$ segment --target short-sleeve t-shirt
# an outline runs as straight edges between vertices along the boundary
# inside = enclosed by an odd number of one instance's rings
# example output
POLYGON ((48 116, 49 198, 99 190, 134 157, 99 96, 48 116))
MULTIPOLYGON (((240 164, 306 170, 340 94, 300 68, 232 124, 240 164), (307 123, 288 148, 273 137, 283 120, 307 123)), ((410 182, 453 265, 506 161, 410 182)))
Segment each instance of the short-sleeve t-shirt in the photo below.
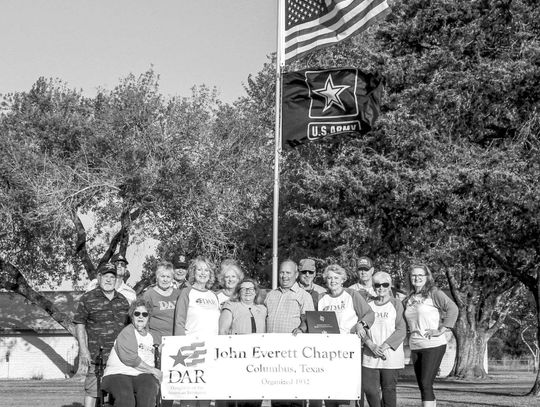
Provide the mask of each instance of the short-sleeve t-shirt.
POLYGON ((176 304, 181 291, 174 288, 169 296, 165 296, 159 293, 152 287, 143 293, 143 298, 151 304, 151 314, 148 325, 150 332, 160 337, 173 335, 174 316, 176 304))
POLYGON ((318 307, 319 311, 331 311, 335 312, 339 328, 341 333, 350 333, 352 329, 359 319, 356 310, 359 306, 355 306, 355 301, 358 300, 353 293, 347 290, 343 290, 342 293, 335 297, 332 296, 328 293, 324 294, 319 300, 318 307))
POLYGON ((92 361, 98 356, 100 347, 103 347, 103 361, 106 362, 115 340, 119 333, 128 324, 128 314, 129 304, 127 299, 121 294, 115 291, 112 299, 110 300, 106 297, 101 288, 98 287, 82 295, 75 315, 73 321, 76 324, 84 324, 87 333, 88 347, 92 361))

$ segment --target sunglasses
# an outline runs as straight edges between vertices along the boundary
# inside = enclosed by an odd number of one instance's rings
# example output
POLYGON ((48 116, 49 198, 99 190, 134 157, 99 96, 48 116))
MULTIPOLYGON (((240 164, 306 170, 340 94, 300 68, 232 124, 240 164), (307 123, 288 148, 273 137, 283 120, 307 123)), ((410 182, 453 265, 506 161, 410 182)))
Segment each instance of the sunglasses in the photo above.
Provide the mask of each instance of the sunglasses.
POLYGON ((386 282, 384 283, 375 283, 372 285, 376 288, 385 287, 383 288, 388 288, 390 285, 390 283, 386 282))
POLYGON ((135 317, 138 317, 142 315, 144 317, 148 317, 150 313, 146 312, 135 311, 134 314, 135 317))
POLYGON ((301 270, 303 271, 299 271, 303 274, 311 274, 309 275, 315 274, 315 271, 305 270, 301 270))

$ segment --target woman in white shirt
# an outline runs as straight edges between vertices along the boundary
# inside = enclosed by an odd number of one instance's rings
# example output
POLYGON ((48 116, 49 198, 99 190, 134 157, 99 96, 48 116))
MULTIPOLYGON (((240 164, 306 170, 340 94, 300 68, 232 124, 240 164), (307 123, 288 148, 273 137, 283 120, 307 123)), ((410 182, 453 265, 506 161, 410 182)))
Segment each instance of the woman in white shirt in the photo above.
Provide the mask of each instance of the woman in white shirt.
POLYGON ((154 366, 154 353, 157 340, 148 330, 148 323, 151 306, 146 300, 138 298, 131 306, 128 312, 132 323, 124 328, 116 339, 105 369, 102 384, 102 388, 113 395, 116 407, 154 407, 159 384, 162 380, 162 372, 154 366))
POLYGON ((405 309, 405 318, 407 322, 409 334, 409 344, 411 351, 411 358, 424 407, 432 407, 437 406, 433 389, 433 384, 446 349, 447 341, 445 333, 454 326, 458 316, 458 309, 456 305, 449 297, 436 287, 432 274, 428 267, 423 264, 410 266, 409 272, 410 292, 404 301, 405 309))
MULTIPOLYGON (((220 312, 219 302, 216 294, 210 290, 214 283, 215 279, 214 266, 208 258, 202 256, 198 256, 190 262, 188 269, 188 281, 190 285, 182 290, 176 304, 175 315, 174 335, 185 335, 197 337, 202 339, 214 335, 218 335, 219 320, 220 312)), ((183 407, 208 407, 210 404, 210 400, 182 400, 180 405, 183 407)))
MULTIPOLYGON (((374 318, 374 314, 364 298, 358 291, 343 287, 344 282, 347 280, 347 273, 341 266, 334 264, 326 267, 323 274, 324 279, 328 288, 328 292, 322 295, 319 300, 318 307, 319 311, 331 311, 335 312, 339 328, 341 334, 356 334, 360 336, 365 336, 365 331, 373 324, 374 318)), ((325 407, 336 407, 340 404, 348 403, 348 401, 338 400, 325 400, 325 407)))
POLYGON ((391 289, 392 285, 392 278, 388 273, 378 272, 373 275, 373 286, 376 297, 367 302, 375 314, 375 320, 364 339, 364 351, 362 363, 362 386, 366 399, 371 407, 395 407, 397 402, 396 393, 396 387, 399 370, 404 367, 404 360, 403 341, 406 335, 406 326, 403 316, 403 307, 400 301, 393 297, 391 289))

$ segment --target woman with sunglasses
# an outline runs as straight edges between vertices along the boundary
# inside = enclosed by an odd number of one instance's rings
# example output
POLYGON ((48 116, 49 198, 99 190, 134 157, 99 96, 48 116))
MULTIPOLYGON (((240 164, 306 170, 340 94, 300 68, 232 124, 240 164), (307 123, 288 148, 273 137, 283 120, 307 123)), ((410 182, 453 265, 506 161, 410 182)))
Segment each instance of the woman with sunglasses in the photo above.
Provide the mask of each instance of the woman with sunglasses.
MULTIPOLYGON (((328 292, 320 297, 318 307, 319 311, 331 311, 335 312, 338 325, 341 334, 356 334, 362 337, 374 322, 374 313, 363 297, 359 292, 342 286, 348 277, 345 269, 337 264, 333 264, 326 267, 323 273, 323 277, 328 288, 328 292)), ((325 400, 325 407, 336 407, 341 404, 345 404, 349 401, 339 400, 325 400)))
POLYGON ((375 315, 375 320, 367 334, 363 335, 364 343, 364 350, 362 364, 362 387, 367 401, 370 407, 396 407, 396 389, 398 373, 404 366, 404 360, 403 341, 406 335, 406 326, 403 316, 403 307, 400 301, 392 296, 392 278, 388 273, 378 272, 373 275, 372 285, 376 296, 368 302, 375 315))
POLYGON ((158 387, 163 378, 160 370, 154 367, 154 345, 158 341, 148 330, 149 311, 152 306, 145 300, 139 297, 131 305, 128 313, 132 322, 122 330, 116 339, 104 372, 102 384, 102 389, 113 395, 116 407, 151 407, 155 406, 158 387))
POLYGON ((436 287, 432 274, 428 267, 422 263, 409 267, 409 274, 410 292, 404 301, 405 309, 405 318, 407 322, 409 334, 409 346, 411 350, 411 357, 417 381, 421 394, 422 403, 424 407, 432 407, 437 406, 433 390, 433 384, 446 349, 447 340, 445 333, 454 326, 458 316, 458 309, 456 305, 449 297, 436 287))

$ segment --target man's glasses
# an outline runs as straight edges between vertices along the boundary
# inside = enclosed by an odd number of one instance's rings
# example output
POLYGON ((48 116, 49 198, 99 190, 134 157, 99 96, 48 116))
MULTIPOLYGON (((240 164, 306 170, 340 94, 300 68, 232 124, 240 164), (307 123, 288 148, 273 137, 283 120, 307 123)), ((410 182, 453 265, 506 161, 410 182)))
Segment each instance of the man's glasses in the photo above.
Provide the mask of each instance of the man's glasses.
POLYGON ((135 317, 138 317, 142 315, 144 317, 148 317, 150 313, 146 312, 135 311, 134 314, 135 317))
POLYGON ((315 274, 315 271, 307 270, 301 270, 300 272, 303 274, 309 274, 311 275, 315 274))
POLYGON ((390 286, 390 283, 386 282, 384 283, 375 283, 373 284, 374 288, 378 288, 382 287, 387 288, 390 286))

